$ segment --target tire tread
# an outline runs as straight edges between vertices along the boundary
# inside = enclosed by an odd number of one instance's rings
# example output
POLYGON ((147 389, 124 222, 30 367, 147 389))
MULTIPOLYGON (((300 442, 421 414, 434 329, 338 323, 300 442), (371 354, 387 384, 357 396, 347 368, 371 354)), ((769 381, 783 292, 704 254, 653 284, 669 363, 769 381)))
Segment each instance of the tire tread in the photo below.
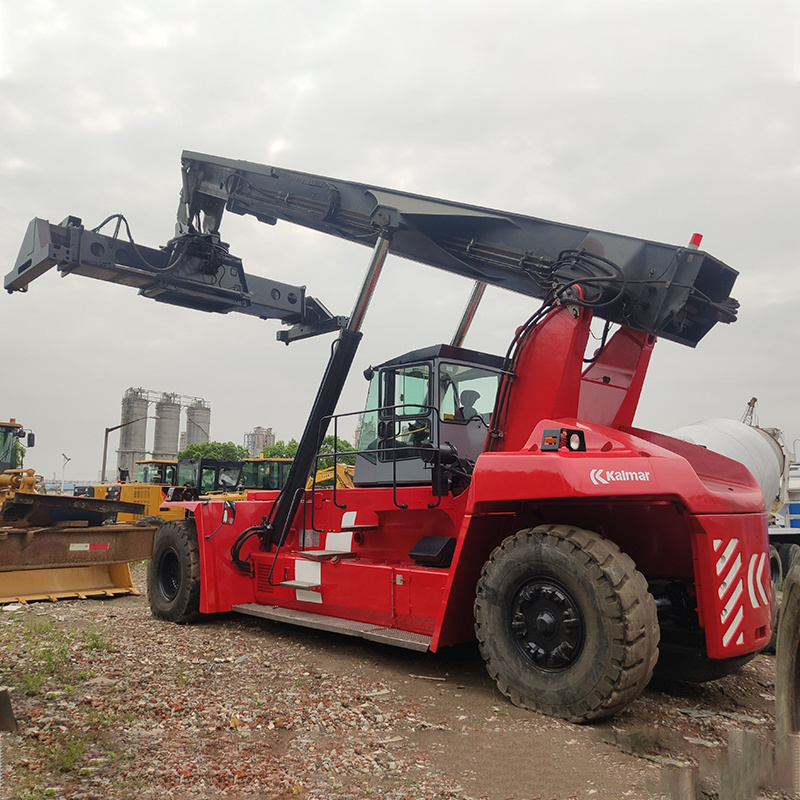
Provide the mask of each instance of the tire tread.
POLYGON ((159 539, 174 533, 177 545, 183 550, 188 562, 187 586, 184 591, 179 590, 178 595, 170 608, 164 608, 159 596, 158 581, 158 565, 154 557, 148 565, 148 599, 152 614, 157 618, 180 624, 186 624, 197 620, 200 616, 199 608, 201 584, 201 575, 198 542, 194 520, 187 519, 168 522, 164 523, 157 532, 153 556, 157 555, 159 539))
POLYGON ((516 705, 582 723, 613 715, 638 696, 650 681, 658 656, 659 631, 655 601, 649 593, 646 579, 637 569, 632 559, 612 542, 586 530, 564 525, 549 525, 521 531, 505 540, 493 551, 482 570, 475 602, 476 636, 489 673, 496 681, 500 690, 516 705), (548 539, 558 548, 570 552, 590 575, 595 584, 614 587, 603 598, 603 615, 612 620, 614 632, 611 650, 613 655, 605 672, 588 697, 562 707, 543 704, 538 698, 524 695, 509 684, 494 656, 490 636, 480 621, 484 617, 484 585, 495 564, 519 548, 538 538, 548 539))

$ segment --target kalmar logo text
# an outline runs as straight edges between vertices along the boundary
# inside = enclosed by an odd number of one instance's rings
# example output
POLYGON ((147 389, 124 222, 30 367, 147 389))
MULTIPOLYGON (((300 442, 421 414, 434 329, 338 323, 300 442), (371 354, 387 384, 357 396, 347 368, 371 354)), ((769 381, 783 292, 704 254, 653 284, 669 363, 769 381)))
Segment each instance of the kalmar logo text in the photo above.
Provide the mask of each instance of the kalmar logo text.
POLYGON ((650 480, 650 472, 644 472, 606 470, 598 468, 590 471, 590 478, 593 484, 598 485, 606 485, 612 483, 626 481, 642 482, 650 480))

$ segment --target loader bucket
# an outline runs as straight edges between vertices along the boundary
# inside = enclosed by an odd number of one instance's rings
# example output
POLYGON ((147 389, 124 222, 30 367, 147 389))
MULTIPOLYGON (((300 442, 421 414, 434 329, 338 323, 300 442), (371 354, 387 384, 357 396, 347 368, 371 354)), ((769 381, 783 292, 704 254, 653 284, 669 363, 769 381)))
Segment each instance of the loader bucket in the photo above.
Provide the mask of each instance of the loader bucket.
POLYGON ((22 529, 0 528, 0 603, 95 596, 109 596, 138 593, 132 580, 129 562, 147 559, 152 555, 156 527, 118 524, 94 527, 22 529))
POLYGON ((0 573, 0 604, 15 602, 25 603, 34 601, 73 598, 83 599, 95 596, 108 597, 125 594, 139 594, 131 576, 129 564, 115 564, 28 570, 16 570, 0 573))

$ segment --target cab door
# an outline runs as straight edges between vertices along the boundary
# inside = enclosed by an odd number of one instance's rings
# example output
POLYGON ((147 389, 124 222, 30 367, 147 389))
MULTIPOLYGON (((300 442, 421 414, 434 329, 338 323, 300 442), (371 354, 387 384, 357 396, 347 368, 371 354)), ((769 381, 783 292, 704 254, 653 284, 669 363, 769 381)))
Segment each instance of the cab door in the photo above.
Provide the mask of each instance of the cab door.
POLYGON ((366 410, 363 416, 357 450, 362 451, 357 458, 355 478, 356 484, 425 484, 431 482, 431 473, 422 459, 422 454, 437 443, 437 416, 433 403, 431 378, 433 370, 430 361, 381 369, 372 376, 366 410))

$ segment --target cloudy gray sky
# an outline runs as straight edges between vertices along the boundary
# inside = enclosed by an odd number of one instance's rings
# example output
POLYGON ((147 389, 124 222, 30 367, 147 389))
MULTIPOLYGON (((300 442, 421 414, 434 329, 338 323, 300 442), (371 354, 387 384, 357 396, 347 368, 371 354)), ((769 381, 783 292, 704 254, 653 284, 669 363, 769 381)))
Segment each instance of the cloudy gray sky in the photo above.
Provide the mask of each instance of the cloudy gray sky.
MULTIPOLYGON (((799 0, 514 0, 489 4, 470 0, 218 2, 3 0, 0 4, 0 257, 2 275, 12 268, 29 219, 78 216, 91 228, 113 212, 126 214, 137 242, 156 247, 172 236, 180 182, 180 153, 185 149, 366 182, 681 245, 697 230, 705 235, 703 247, 741 273, 733 294, 741 301, 740 320, 731 326, 718 325, 696 350, 663 341, 656 348, 637 422, 662 432, 711 416, 740 418, 751 395, 758 397, 760 423, 782 428, 790 442, 800 436, 798 389, 800 285, 797 214, 800 203, 800 8, 799 0)), ((38 435, 27 463, 50 478, 62 475, 62 452, 70 456, 66 480, 97 478, 105 427, 118 424, 121 396, 129 386, 202 397, 212 405, 212 438, 237 442, 256 425, 272 427, 280 438, 299 437, 331 340, 306 340, 287 348, 274 342, 278 323, 174 309, 138 297, 134 290, 52 272, 35 282, 27 294, 1 295, 2 365, 0 417, 15 417, 38 435)), ((409 349, 449 339, 470 290, 470 282, 391 257, 370 310, 353 376, 339 410, 357 410, 364 402, 363 368, 409 349), (398 316, 398 298, 409 301, 398 316)), ((249 272, 305 286, 335 313, 348 314, 369 257, 367 250, 284 224, 269 228, 250 219, 227 217, 221 231, 249 272)), ((466 344, 476 349, 503 353, 516 325, 532 311, 531 302, 494 289, 488 292, 466 344)))

